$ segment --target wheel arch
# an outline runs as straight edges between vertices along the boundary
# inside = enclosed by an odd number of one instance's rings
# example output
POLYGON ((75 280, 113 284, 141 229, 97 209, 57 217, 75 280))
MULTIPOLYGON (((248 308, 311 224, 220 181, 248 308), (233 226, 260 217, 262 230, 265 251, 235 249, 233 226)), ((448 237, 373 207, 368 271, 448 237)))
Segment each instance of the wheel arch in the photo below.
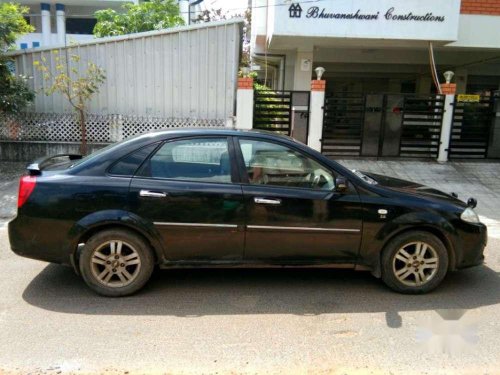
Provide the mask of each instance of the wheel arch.
POLYGON ((428 225, 416 225, 408 227, 396 231, 386 238, 385 242, 383 244, 382 249, 379 254, 377 267, 376 274, 378 278, 381 273, 381 261, 383 252, 385 251, 389 243, 395 238, 405 233, 418 231, 419 232, 426 232, 432 234, 438 238, 442 242, 446 249, 448 256, 449 262, 448 266, 448 270, 451 271, 455 270, 456 266, 456 256, 455 249, 452 242, 445 234, 443 230, 434 226, 428 225))
POLYGON ((72 243, 70 251, 70 260, 73 267, 78 274, 79 270, 78 264, 80 253, 82 249, 81 244, 87 243, 87 240, 100 231, 112 229, 120 229, 129 231, 141 237, 149 245, 152 250, 156 265, 164 260, 164 249, 158 234, 152 225, 150 225, 135 215, 125 212, 109 212, 105 214, 101 212, 97 214, 93 214, 79 221, 71 230, 72 243))

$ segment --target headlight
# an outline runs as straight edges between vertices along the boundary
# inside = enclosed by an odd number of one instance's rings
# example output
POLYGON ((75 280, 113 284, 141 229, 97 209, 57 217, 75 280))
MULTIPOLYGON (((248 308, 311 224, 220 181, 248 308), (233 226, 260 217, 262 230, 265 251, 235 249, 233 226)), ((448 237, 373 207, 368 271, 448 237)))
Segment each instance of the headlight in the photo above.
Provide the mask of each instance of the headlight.
POLYGON ((469 207, 470 208, 466 208, 460 216, 463 221, 471 223, 479 223, 480 221, 478 216, 473 209, 469 207))

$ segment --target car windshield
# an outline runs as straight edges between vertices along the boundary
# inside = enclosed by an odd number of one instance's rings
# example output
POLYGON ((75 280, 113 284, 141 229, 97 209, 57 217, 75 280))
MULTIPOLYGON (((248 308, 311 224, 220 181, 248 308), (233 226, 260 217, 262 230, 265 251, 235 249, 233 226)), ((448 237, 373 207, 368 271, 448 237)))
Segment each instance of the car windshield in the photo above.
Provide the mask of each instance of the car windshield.
POLYGON ((353 169, 352 171, 355 175, 363 180, 368 183, 372 185, 376 185, 377 183, 377 181, 361 172, 359 170, 353 169))

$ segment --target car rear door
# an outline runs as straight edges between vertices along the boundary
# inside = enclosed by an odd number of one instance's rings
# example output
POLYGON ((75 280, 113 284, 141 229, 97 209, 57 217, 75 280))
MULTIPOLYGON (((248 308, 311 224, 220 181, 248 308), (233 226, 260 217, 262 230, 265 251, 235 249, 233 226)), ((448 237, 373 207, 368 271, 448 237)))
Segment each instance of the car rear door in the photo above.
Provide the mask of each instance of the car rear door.
POLYGON ((161 235, 166 251, 166 259, 173 261, 205 261, 209 260, 230 261, 241 259, 243 254, 244 232, 244 206, 241 187, 238 183, 238 173, 236 165, 232 162, 234 153, 231 137, 193 137, 171 140, 164 143, 145 163, 138 174, 132 179, 130 189, 131 211, 151 223, 161 235))
POLYGON ((246 233, 245 260, 266 260, 307 262, 324 261, 339 263, 354 263, 357 258, 361 239, 362 219, 362 209, 359 197, 353 185, 342 193, 336 193, 334 187, 335 176, 334 172, 298 150, 287 145, 264 140, 241 137, 239 142, 241 153, 239 157, 244 182, 242 186, 246 208, 246 233))

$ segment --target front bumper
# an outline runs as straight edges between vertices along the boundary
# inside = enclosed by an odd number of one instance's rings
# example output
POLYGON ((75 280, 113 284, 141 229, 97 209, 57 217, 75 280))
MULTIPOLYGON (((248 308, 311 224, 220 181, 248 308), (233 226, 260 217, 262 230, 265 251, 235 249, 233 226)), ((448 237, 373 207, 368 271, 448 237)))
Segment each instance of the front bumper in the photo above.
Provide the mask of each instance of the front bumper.
POLYGON ((457 254, 456 265, 456 269, 462 269, 483 264, 485 258, 484 253, 487 243, 487 226, 481 223, 475 224, 461 223, 459 232, 460 254, 457 254))

